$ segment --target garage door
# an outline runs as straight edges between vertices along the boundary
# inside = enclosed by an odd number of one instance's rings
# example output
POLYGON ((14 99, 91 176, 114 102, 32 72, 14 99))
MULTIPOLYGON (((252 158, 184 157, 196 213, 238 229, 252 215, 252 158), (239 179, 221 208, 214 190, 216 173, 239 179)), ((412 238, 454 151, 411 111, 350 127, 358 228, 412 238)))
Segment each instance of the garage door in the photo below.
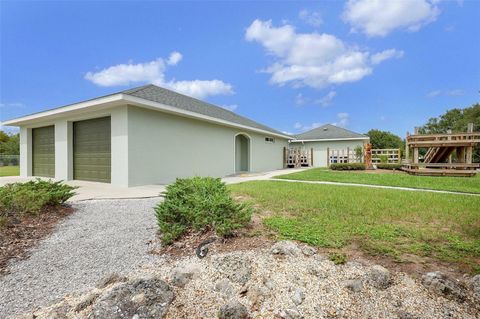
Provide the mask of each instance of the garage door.
POLYGON ((96 119, 74 122, 73 125, 73 169, 74 179, 81 180, 103 182, 111 182, 111 126, 110 117, 105 117, 96 119))
POLYGON ((55 147, 54 126, 45 127, 37 128, 32 129, 32 176, 55 177, 55 147))

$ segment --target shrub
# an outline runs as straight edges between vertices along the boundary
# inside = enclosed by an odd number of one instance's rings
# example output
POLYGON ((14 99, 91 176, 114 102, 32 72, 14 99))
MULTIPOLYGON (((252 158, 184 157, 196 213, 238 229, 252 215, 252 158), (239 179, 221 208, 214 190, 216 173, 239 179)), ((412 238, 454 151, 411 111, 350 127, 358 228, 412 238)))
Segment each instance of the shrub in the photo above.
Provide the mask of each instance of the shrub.
POLYGON ((38 213, 44 208, 48 206, 55 206, 63 204, 67 200, 75 194, 74 191, 75 187, 63 184, 62 182, 44 181, 45 180, 36 179, 36 180, 23 183, 18 183, 8 184, 0 188, 0 216, 7 216, 16 213, 38 213))
POLYGON ((158 204, 155 209, 158 225, 162 234, 162 240, 165 244, 169 244, 180 237, 188 230, 201 231, 214 230, 218 235, 223 236, 231 235, 234 230, 246 226, 250 221, 253 209, 250 205, 243 203, 238 203, 234 201, 225 185, 220 179, 210 178, 195 177, 190 179, 177 179, 175 183, 169 185, 164 193, 164 201, 158 204))
POLYGON ((400 170, 402 168, 402 164, 394 163, 379 163, 375 166, 379 169, 383 169, 396 170, 400 170))
POLYGON ((379 155, 380 164, 381 163, 385 164, 388 163, 388 156, 386 155, 379 155))
POLYGON ((366 168, 365 164, 363 163, 333 163, 335 164, 330 164, 330 169, 335 170, 365 170, 366 168))

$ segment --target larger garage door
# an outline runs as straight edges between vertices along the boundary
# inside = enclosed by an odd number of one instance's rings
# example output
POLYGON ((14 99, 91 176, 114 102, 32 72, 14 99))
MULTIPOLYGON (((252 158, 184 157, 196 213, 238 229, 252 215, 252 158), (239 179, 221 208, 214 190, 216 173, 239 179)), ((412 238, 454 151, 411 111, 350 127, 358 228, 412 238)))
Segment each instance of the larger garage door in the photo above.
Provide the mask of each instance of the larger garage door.
POLYGON ((45 127, 37 128, 32 129, 32 175, 34 176, 55 177, 55 147, 54 126, 45 127))
POLYGON ((110 117, 75 122, 73 124, 73 167, 74 179, 101 182, 110 182, 111 178, 111 126, 110 117))

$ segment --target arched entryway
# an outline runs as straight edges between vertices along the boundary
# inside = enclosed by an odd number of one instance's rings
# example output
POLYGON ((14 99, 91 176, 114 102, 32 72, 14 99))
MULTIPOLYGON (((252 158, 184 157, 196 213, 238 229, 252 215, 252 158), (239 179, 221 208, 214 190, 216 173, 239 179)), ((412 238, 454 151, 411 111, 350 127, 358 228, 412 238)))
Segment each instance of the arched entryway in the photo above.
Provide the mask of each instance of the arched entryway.
POLYGON ((250 138, 245 134, 237 134, 235 137, 235 172, 237 173, 242 172, 246 172, 250 171, 250 138))

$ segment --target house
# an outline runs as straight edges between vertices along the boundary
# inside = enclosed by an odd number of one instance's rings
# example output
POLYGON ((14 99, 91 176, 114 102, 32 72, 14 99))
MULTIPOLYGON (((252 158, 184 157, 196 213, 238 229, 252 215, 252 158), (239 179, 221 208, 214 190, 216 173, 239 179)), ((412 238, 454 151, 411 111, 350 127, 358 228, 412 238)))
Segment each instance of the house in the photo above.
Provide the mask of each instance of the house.
POLYGON ((110 183, 119 186, 131 186, 170 183, 176 178, 198 175, 219 177, 245 171, 265 171, 283 168, 282 151, 292 137, 217 106, 153 85, 148 85, 7 121, 3 125, 20 126, 20 176, 41 176, 67 180, 75 179, 110 183))
POLYGON ((6 121, 2 125, 20 126, 20 175, 51 177, 62 180, 81 180, 110 183, 119 186, 132 186, 170 183, 178 177, 207 176, 221 177, 242 172, 259 172, 284 168, 283 153, 290 143, 307 145, 314 148, 314 166, 326 166, 326 147, 355 147, 369 138, 331 125, 298 135, 296 140, 291 136, 219 107, 154 85, 147 85, 6 121))
POLYGON ((348 157, 352 158, 357 147, 363 147, 365 143, 369 143, 369 137, 352 131, 329 124, 327 124, 295 136, 295 139, 291 140, 291 146, 302 147, 313 150, 313 167, 326 167, 331 163, 337 163, 346 162, 348 157))

